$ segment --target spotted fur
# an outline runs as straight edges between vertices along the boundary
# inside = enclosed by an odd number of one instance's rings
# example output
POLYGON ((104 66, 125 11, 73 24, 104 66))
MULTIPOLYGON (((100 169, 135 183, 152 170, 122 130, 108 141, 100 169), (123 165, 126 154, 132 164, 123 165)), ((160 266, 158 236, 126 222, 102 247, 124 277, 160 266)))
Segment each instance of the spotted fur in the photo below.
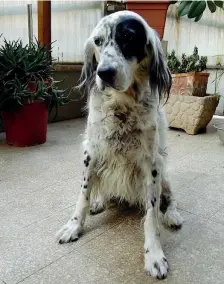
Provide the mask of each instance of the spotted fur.
POLYGON ((100 212, 105 206, 106 202, 113 198, 127 201, 131 204, 141 206, 146 212, 144 227, 145 231, 145 270, 154 277, 161 279, 167 277, 168 263, 164 255, 159 238, 159 217, 161 213, 164 223, 171 227, 172 225, 181 226, 182 219, 176 209, 176 204, 173 198, 166 169, 167 145, 166 133, 168 128, 163 107, 164 98, 168 95, 171 83, 171 77, 164 58, 160 41, 155 31, 149 27, 145 21, 137 14, 127 11, 123 11, 109 15, 100 21, 85 45, 84 64, 79 87, 88 93, 88 119, 84 143, 84 182, 73 217, 58 233, 58 238, 60 243, 76 240, 83 226, 89 206, 89 198, 90 194, 96 212, 100 212))

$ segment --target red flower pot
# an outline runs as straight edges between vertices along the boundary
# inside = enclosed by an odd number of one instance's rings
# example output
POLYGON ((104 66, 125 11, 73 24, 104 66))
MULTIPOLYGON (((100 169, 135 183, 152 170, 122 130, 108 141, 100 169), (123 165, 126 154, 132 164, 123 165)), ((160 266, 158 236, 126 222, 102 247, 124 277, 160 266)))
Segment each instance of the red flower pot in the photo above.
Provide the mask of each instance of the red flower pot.
MULTIPOLYGON (((47 128, 48 116, 48 107, 46 102, 40 101, 35 101, 30 103, 26 103, 14 112, 3 112, 1 113, 3 120, 4 127, 6 135, 7 144, 12 145, 18 147, 33 146, 39 144, 45 143, 46 141, 47 128)), ((35 82, 31 82, 28 89, 32 92, 36 91, 36 86, 35 82)))
POLYGON ((166 19, 167 10, 171 1, 136 1, 128 0, 124 2, 126 2, 126 9, 137 13, 144 18, 147 23, 154 29, 156 30, 162 40, 163 37, 166 19))

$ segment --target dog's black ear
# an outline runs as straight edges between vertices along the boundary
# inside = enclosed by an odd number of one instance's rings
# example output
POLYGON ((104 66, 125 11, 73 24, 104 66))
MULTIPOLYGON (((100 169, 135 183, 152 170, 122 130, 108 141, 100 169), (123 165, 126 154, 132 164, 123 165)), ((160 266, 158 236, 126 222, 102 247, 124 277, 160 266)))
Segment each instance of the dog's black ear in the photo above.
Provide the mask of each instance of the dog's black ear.
POLYGON ((153 36, 150 42, 148 43, 147 48, 148 54, 150 58, 149 69, 149 77, 151 89, 155 91, 158 89, 160 99, 164 96, 168 99, 172 82, 172 79, 170 71, 167 65, 166 60, 162 47, 161 42, 156 32, 152 31, 153 36))
POLYGON ((81 74, 79 81, 79 85, 76 87, 85 92, 89 92, 95 82, 95 74, 97 66, 97 64, 94 51, 94 47, 92 39, 88 39, 85 44, 84 47, 84 62, 81 74))

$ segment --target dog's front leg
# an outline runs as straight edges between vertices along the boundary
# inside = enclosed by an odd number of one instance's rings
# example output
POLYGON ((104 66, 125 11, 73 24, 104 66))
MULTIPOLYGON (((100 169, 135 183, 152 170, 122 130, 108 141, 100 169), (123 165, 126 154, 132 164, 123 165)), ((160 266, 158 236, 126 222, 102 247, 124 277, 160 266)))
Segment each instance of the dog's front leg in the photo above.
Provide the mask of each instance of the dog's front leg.
POLYGON ((160 242, 159 223, 159 211, 161 187, 161 175, 159 166, 153 165, 152 172, 151 171, 152 177, 152 182, 149 188, 147 204, 147 211, 144 224, 145 242, 144 246, 145 252, 145 268, 146 272, 150 274, 150 275, 159 279, 163 279, 167 277, 168 269, 169 269, 168 262, 163 252, 162 247, 160 242))
POLYGON ((76 204, 76 208, 74 213, 69 221, 61 229, 57 234, 57 240, 58 240, 60 244, 72 241, 77 241, 81 232, 83 226, 85 221, 86 215, 88 211, 89 207, 89 199, 91 191, 92 183, 92 179, 91 177, 92 171, 95 165, 96 159, 93 155, 86 151, 85 150, 84 156, 85 154, 84 161, 84 167, 83 180, 80 193, 76 204))

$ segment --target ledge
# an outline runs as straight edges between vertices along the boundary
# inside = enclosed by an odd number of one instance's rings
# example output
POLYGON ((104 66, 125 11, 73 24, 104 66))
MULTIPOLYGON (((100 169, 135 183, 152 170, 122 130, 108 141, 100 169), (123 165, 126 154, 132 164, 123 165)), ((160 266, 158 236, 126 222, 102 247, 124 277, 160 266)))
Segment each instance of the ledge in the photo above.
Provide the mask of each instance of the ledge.
POLYGON ((56 72, 59 71, 81 71, 83 66, 82 64, 58 64, 54 66, 54 68, 56 72))

